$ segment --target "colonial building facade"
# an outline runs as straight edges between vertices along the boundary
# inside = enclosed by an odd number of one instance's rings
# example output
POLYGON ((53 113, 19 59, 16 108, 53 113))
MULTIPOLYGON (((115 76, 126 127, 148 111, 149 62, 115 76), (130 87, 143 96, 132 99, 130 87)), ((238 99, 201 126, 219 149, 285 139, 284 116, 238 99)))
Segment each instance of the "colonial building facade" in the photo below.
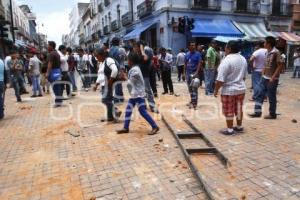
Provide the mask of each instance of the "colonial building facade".
MULTIPOLYGON (((91 0, 90 4, 80 16, 83 27, 76 29, 81 30, 81 46, 88 48, 96 46, 108 41, 117 36, 123 39, 125 43, 130 40, 135 39, 141 39, 146 41, 153 47, 163 47, 171 48, 176 51, 186 46, 187 41, 193 37, 201 38, 205 41, 217 35, 192 34, 189 30, 184 34, 178 33, 178 22, 179 18, 192 18, 196 21, 204 20, 210 25, 226 21, 227 22, 232 22, 246 37, 247 33, 253 32, 252 37, 256 36, 258 38, 270 32, 288 32, 292 31, 297 32, 299 28, 299 4, 298 0, 200 0, 103 0, 91 0), (89 22, 86 20, 89 15, 89 22)), ((71 30, 70 37, 75 32, 71 30)), ((70 21, 73 27, 74 22, 70 21)), ((203 28, 207 30, 209 26, 203 28)), ((199 25, 204 23, 195 23, 199 25)))

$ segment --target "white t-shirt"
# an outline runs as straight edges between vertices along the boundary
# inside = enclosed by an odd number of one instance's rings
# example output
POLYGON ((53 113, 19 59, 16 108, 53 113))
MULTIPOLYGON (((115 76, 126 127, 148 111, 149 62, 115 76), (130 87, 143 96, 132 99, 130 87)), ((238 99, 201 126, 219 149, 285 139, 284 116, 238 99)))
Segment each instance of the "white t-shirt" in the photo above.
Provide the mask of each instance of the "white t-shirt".
POLYGON ((238 53, 234 54, 230 54, 228 55, 222 60, 220 65, 218 69, 218 75, 217 80, 224 83, 222 89, 221 94, 224 95, 237 95, 245 93, 246 89, 245 78, 246 78, 247 70, 247 62, 245 58, 238 53))
MULTIPOLYGON (((295 59, 294 62, 294 66, 300 66, 300 57, 299 57, 295 59)), ((300 53, 296 53, 295 52, 294 57, 298 55, 300 56, 300 53)))
POLYGON ((99 63, 99 67, 97 79, 96 83, 97 83, 101 86, 105 86, 105 80, 104 67, 104 63, 102 62, 103 63, 99 63))
POLYGON ((185 63, 185 53, 181 52, 177 55, 176 64, 176 66, 183 66, 185 63))
POLYGON ((253 55, 254 59, 253 66, 254 67, 254 71, 258 72, 262 72, 265 65, 266 59, 267 49, 261 48, 257 50, 253 53, 252 57, 253 55))
POLYGON ((61 65, 61 69, 63 72, 67 72, 69 67, 68 64, 67 60, 68 62, 68 55, 63 55, 59 50, 58 52, 60 56, 61 65))
POLYGON ((37 57, 35 54, 31 59, 30 57, 29 64, 29 69, 32 71, 33 75, 40 75, 40 66, 41 62, 37 57))

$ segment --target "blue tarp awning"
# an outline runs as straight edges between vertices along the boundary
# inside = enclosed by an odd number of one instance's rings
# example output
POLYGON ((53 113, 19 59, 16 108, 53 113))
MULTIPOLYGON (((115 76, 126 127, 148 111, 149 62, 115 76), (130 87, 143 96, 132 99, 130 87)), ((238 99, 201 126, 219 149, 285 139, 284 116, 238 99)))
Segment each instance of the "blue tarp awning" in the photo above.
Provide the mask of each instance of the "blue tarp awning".
POLYGON ((192 33, 192 37, 213 37, 213 38, 218 36, 233 37, 243 37, 244 34, 239 31, 230 20, 214 19, 195 19, 194 27, 196 27, 190 32, 192 33))
POLYGON ((222 36, 218 36, 214 38, 214 40, 225 43, 229 43, 228 42, 233 40, 234 41, 240 40, 244 38, 236 37, 232 37, 222 36))
POLYGON ((26 43, 21 40, 17 40, 16 38, 15 43, 15 45, 19 47, 23 47, 26 48, 27 47, 26 43))
POLYGON ((144 22, 143 22, 135 27, 133 31, 130 32, 123 37, 123 40, 125 40, 138 39, 140 36, 142 32, 143 32, 155 24, 159 22, 156 18, 152 18, 152 19, 147 20, 144 22))

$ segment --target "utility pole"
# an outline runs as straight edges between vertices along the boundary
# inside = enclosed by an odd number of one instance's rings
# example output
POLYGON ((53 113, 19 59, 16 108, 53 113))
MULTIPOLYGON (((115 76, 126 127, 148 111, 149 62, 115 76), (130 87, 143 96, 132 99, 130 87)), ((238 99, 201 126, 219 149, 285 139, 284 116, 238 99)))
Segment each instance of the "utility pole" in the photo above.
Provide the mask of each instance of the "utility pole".
POLYGON ((10 8, 11 18, 11 30, 13 41, 14 44, 15 42, 15 34, 14 30, 15 32, 14 24, 13 15, 13 11, 12 0, 10 0, 10 6, 9 10, 10 8))

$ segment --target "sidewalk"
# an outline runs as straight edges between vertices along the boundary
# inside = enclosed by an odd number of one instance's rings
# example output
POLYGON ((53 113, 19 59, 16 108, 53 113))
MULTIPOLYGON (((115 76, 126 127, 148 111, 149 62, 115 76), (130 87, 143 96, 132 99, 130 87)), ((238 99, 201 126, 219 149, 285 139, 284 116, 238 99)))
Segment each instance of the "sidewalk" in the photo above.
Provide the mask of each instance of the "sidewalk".
MULTIPOLYGON (((123 124, 113 125, 100 124, 99 119, 104 116, 104 109, 101 103, 99 94, 91 91, 87 93, 83 92, 70 101, 66 101, 64 108, 50 109, 50 96, 34 99, 24 96, 24 103, 17 104, 11 88, 6 98, 6 117, 0 124, 0 199, 32 200, 83 199, 140 199, 145 200, 156 199, 177 200, 208 199, 199 186, 175 141, 160 119, 160 115, 153 115, 159 123, 161 130, 159 134, 154 136, 147 136, 150 127, 139 117, 133 119, 130 134, 122 135, 115 134, 115 130, 121 128, 123 124), (74 137, 74 133, 81 136, 74 137)), ((174 83, 175 91, 180 97, 166 95, 157 100, 161 111, 173 124, 178 131, 186 129, 181 119, 181 115, 185 114, 227 157, 231 162, 232 166, 227 170, 220 169, 218 162, 205 157, 193 157, 198 163, 199 169, 217 195, 218 199, 224 199, 223 189, 234 189, 233 193, 240 199, 286 199, 291 200, 300 199, 300 116, 300 79, 291 79, 289 74, 283 76, 282 84, 279 88, 279 101, 278 110, 281 115, 274 121, 244 119, 246 131, 243 135, 229 136, 223 136, 217 132, 226 125, 220 111, 220 100, 213 97, 204 97, 204 89, 200 90, 199 108, 195 111, 188 110, 185 105, 189 100, 186 96, 186 83, 174 83), (293 123, 292 119, 296 119, 299 123, 293 123)), ((252 102, 247 108, 248 112, 252 112, 252 102)), ((251 93, 247 91, 247 100, 251 93)))

